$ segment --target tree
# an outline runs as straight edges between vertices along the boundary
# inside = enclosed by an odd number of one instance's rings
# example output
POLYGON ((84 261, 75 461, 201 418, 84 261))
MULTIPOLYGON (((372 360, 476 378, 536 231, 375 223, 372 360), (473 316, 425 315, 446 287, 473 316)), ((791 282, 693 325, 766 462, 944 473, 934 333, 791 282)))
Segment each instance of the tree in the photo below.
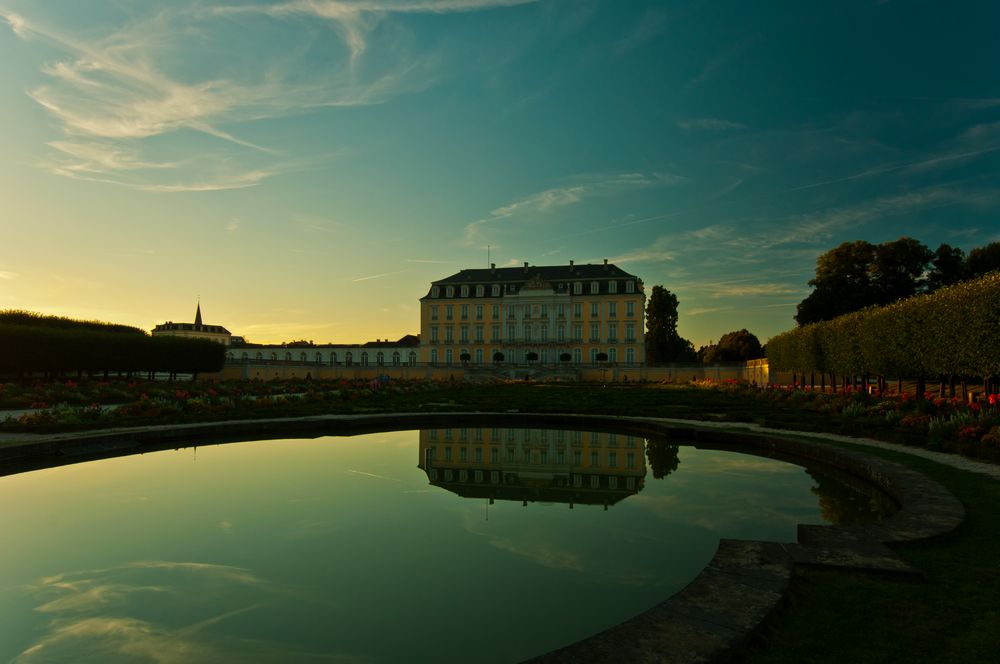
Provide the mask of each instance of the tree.
POLYGON ((686 361, 692 361, 695 356, 692 343, 677 334, 678 315, 677 310, 679 302, 676 296, 662 286, 656 285, 652 289, 646 308, 647 329, 646 338, 646 349, 647 361, 651 363, 686 361))
POLYGON ((1000 270, 1000 241, 996 241, 984 246, 973 249, 969 253, 967 261, 967 270, 969 278, 974 278, 995 270, 1000 270))
POLYGON ((529 362, 533 362, 537 361, 539 357, 537 353, 533 351, 526 353, 526 360, 529 362))
POLYGON ((934 255, 923 243, 908 237, 902 237, 897 240, 877 245, 871 268, 871 278, 874 301, 869 304, 884 305, 915 295, 924 289, 924 276, 934 255))
POLYGON ((801 325, 827 320, 873 305, 884 305, 913 295, 924 290, 924 277, 935 254, 919 241, 904 236, 897 240, 876 245, 863 241, 845 242, 817 258, 816 275, 809 283, 814 289, 797 307, 796 321, 801 325))
POLYGON ((570 362, 572 358, 570 354, 571 353, 563 352, 565 353, 561 353, 559 357, 560 361, 565 363, 570 362))
POLYGON ((758 338, 744 328, 724 335, 717 344, 705 346, 699 349, 698 356, 701 361, 706 363, 725 362, 740 362, 763 357, 763 350, 758 338))
POLYGON ((666 439, 651 439, 647 442, 646 449, 646 456, 652 472, 654 479, 662 479, 677 469, 679 462, 678 451, 679 453, 678 445, 669 443, 666 439))
POLYGON ((968 272, 965 253, 962 249, 953 247, 943 242, 934 253, 926 280, 926 291, 932 292, 942 287, 957 283, 965 279, 968 272))

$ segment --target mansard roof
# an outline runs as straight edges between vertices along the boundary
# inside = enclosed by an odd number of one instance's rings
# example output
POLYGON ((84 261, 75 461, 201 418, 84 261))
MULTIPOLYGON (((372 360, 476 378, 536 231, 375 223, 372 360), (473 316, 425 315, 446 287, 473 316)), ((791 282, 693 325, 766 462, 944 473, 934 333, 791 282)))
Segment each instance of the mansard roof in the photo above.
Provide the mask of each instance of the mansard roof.
POLYGON ((493 283, 520 283, 536 278, 547 281, 572 281, 614 279, 639 279, 634 275, 626 272, 612 263, 575 265, 571 263, 567 265, 549 266, 533 266, 529 265, 514 267, 464 269, 457 273, 443 279, 431 282, 435 285, 486 284, 493 283))

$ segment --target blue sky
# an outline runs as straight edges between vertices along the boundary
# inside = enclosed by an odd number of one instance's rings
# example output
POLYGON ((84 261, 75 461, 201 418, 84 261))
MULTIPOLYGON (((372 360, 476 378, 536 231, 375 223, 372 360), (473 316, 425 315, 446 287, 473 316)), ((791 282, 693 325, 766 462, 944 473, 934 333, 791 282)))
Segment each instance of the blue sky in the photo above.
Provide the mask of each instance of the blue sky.
POLYGON ((744 326, 764 339, 793 326, 794 305, 806 295, 818 255, 846 240, 887 241, 907 234, 935 247, 942 241, 968 249, 1000 239, 1000 41, 1000 5, 990 2, 649 2, 614 0, 293 0, 270 2, 0 1, 0 232, 0 306, 151 326, 166 320, 190 320, 200 295, 206 320, 258 341, 352 342, 419 331, 418 302, 430 282, 466 267, 497 265, 611 261, 680 297, 680 332, 699 346, 744 326))

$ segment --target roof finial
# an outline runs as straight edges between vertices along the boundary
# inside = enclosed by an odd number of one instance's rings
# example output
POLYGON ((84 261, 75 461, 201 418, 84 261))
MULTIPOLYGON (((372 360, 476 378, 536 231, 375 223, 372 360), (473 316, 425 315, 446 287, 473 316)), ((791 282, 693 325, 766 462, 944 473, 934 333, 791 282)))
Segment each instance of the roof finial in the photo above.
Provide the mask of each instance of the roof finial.
POLYGON ((198 302, 196 311, 196 315, 194 325, 197 326, 202 326, 202 317, 200 309, 200 294, 198 297, 198 302))

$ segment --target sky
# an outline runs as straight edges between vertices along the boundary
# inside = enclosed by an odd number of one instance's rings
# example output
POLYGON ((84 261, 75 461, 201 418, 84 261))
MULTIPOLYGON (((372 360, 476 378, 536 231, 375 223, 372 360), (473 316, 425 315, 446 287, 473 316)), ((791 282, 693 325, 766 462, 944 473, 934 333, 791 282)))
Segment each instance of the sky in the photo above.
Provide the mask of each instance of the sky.
POLYGON ((185 0, 0 0, 0 307, 151 327, 164 321, 192 322, 199 297, 205 321, 265 344, 299 339, 349 344, 419 332, 419 301, 432 281, 470 267, 610 262, 679 296, 679 332, 697 347, 743 327, 765 340, 794 326, 795 305, 807 295, 817 256, 847 240, 882 242, 909 235, 934 248, 944 242, 968 250, 1000 239, 1000 2, 873 0, 739 2, 607 0, 185 0))

